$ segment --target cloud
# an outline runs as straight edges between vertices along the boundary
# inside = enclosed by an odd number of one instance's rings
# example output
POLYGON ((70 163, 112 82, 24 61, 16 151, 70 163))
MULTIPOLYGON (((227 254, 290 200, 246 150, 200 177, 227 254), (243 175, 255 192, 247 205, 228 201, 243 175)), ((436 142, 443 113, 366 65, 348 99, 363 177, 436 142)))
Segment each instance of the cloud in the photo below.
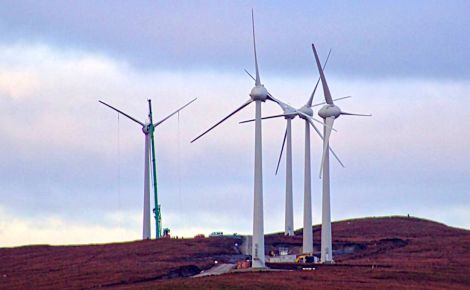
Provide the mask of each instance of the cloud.
MULTIPOLYGON (((54 245, 73 244, 104 243, 137 240, 140 238, 136 227, 130 228, 121 227, 119 222, 115 222, 110 226, 106 226, 101 224, 66 221, 59 216, 47 215, 35 220, 18 217, 0 207, 0 247, 5 247, 36 244, 50 244, 54 245)), ((134 225, 138 225, 137 220, 133 220, 134 225)), ((129 214, 125 218, 129 220, 129 214)))
MULTIPOLYGON (((195 71, 139 70, 125 59, 80 49, 71 50, 44 44, 0 45, 0 159, 0 205, 5 218, 2 227, 5 245, 32 243, 75 243, 135 239, 140 236, 140 214, 142 205, 143 135, 139 126, 98 103, 102 99, 142 120, 146 118, 148 97, 152 97, 156 119, 160 119, 194 97, 200 98, 181 113, 158 127, 156 135, 160 201, 163 208, 163 227, 170 227, 174 235, 190 236, 200 232, 207 234, 214 230, 243 233, 251 233, 254 126, 237 122, 253 117, 254 107, 248 108, 193 144, 188 141, 247 100, 253 82, 242 73, 206 70, 195 71), (119 221, 126 224, 119 230, 119 221), (103 232, 93 238, 95 232, 103 232)), ((462 204, 468 204, 468 169, 470 140, 465 133, 470 129, 466 110, 470 85, 469 80, 439 80, 423 78, 346 78, 340 74, 328 73, 328 79, 334 96, 354 96, 337 104, 346 111, 373 113, 373 118, 340 118, 335 125, 338 131, 332 135, 332 145, 345 163, 347 168, 341 169, 332 161, 332 206, 334 220, 357 216, 415 213, 433 219, 436 205, 445 212, 460 208, 455 214, 442 216, 442 220, 456 226, 465 227, 462 204)), ((263 146, 265 193, 265 228, 268 233, 283 229, 284 191, 283 164, 279 176, 273 175, 286 123, 281 119, 263 123, 263 146)), ((303 106, 316 80, 314 76, 280 75, 269 72, 261 75, 269 91, 297 107, 303 106)), ((295 227, 302 227, 303 122, 294 119, 294 171, 295 227)), ((313 200, 314 224, 320 221, 320 182, 316 177, 320 148, 319 139, 312 132, 313 200)), ((280 112, 274 104, 265 103, 262 114, 268 115, 280 112)))
POLYGON ((294 5, 280 2, 252 1, 221 2, 211 0, 194 3, 157 1, 109 2, 82 1, 75 3, 24 1, 7 1, 0 9, 0 32, 4 43, 46 42, 57 46, 98 52, 128 61, 141 69, 155 70, 162 69, 182 72, 190 70, 208 69, 234 72, 252 65, 250 14, 251 7, 255 9, 260 64, 264 70, 278 74, 307 75, 312 73, 313 60, 310 45, 313 41, 318 44, 321 54, 333 47, 333 55, 330 70, 338 74, 363 78, 403 77, 454 78, 467 79, 470 75, 470 69, 461 61, 469 58, 468 42, 470 33, 467 21, 468 1, 453 1, 444 5, 438 1, 392 1, 368 2, 358 1, 345 3, 341 1, 317 2, 301 1, 294 5))

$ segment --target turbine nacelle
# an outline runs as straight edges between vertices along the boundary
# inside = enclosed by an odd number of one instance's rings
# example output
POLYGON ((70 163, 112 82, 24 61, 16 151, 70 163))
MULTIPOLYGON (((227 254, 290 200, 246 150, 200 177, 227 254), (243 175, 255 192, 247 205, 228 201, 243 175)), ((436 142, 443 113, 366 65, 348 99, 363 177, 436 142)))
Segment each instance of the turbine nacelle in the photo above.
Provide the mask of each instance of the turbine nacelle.
POLYGON ((143 127, 142 128, 142 132, 146 135, 148 135, 151 131, 151 124, 149 123, 145 123, 143 127))
MULTIPOLYGON (((304 114, 310 116, 308 117, 313 117, 313 112, 312 108, 307 106, 304 106, 298 110, 300 112, 304 114)), ((301 114, 299 116, 304 119, 306 119, 306 116, 305 116, 301 114)))
POLYGON ((328 104, 324 106, 318 111, 318 115, 324 119, 331 117, 338 118, 341 114, 341 109, 337 106, 333 104, 328 104))
POLYGON ((268 99, 269 95, 269 94, 267 90, 264 86, 265 85, 258 85, 254 87, 253 88, 249 94, 253 101, 259 101, 257 100, 264 102, 268 99))
POLYGON ((288 112, 284 112, 284 117, 286 120, 289 119, 294 119, 298 114, 297 112, 293 111, 286 111, 288 112))

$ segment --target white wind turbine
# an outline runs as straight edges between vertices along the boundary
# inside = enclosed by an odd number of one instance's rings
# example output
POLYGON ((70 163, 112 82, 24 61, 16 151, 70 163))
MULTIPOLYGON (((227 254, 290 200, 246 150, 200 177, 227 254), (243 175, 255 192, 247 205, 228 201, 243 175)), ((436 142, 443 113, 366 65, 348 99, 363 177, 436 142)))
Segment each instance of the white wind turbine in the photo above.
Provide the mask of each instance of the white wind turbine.
MULTIPOLYGON (((285 117, 287 125, 276 170, 277 174, 282 156, 284 147, 286 143, 286 193, 285 216, 285 235, 294 236, 293 213, 293 193, 292 170, 292 149, 291 126, 291 120, 298 116, 305 120, 305 152, 304 175, 304 211, 303 226, 304 230, 303 235, 303 253, 313 253, 312 218, 311 185, 310 137, 310 132, 309 125, 311 125, 322 140, 323 138, 319 130, 312 122, 315 121, 325 125, 313 118, 313 112, 312 108, 324 104, 323 103, 312 105, 314 96, 320 80, 319 78, 310 97, 305 105, 299 109, 297 109, 279 100, 275 100, 283 110, 283 114, 270 116, 261 119, 269 119, 281 117, 285 117)), ((331 151, 340 164, 343 165, 332 149, 330 148, 331 151)), ((339 100, 349 98, 349 96, 336 99, 339 100)), ((255 121, 253 120, 239 122, 244 123, 255 121)), ((246 69, 247 74, 254 78, 246 69)), ((330 53, 324 65, 326 66, 330 53)))
POLYGON ((323 184, 322 197, 322 219, 321 242, 321 263, 333 263, 332 248, 331 226, 330 187, 329 164, 329 140, 335 119, 336 119, 342 115, 359 116, 372 116, 369 114, 358 114, 343 112, 339 107, 334 104, 323 70, 321 67, 319 58, 314 43, 312 47, 319 72, 324 94, 325 100, 327 104, 320 109, 318 113, 319 116, 324 119, 324 135, 322 159, 320 169, 320 178, 323 174, 322 186, 323 184))
POLYGON ((263 209, 263 189, 262 166, 262 136, 261 113, 261 104, 267 100, 279 102, 269 94, 267 90, 261 82, 260 77, 257 58, 255 35, 254 19, 253 10, 252 11, 252 27, 253 43, 255 66, 256 75, 255 80, 255 84, 250 93, 250 99, 234 111, 217 123, 191 141, 192 143, 241 110, 253 102, 255 102, 256 107, 255 122, 255 153, 254 176, 254 197, 253 220, 252 253, 252 268, 260 268, 265 267, 264 232, 263 209))
POLYGON ((144 198, 143 221, 143 232, 142 230, 143 239, 150 239, 151 236, 150 231, 150 179, 153 183, 155 208, 156 234, 157 239, 161 238, 162 234, 160 205, 158 203, 158 198, 155 153, 154 129, 168 119, 177 113, 196 100, 198 98, 195 98, 180 108, 154 124, 153 121, 151 99, 148 100, 149 111, 148 116, 148 121, 142 122, 120 110, 102 101, 99 102, 123 115, 142 126, 142 131, 145 136, 144 168, 144 198), (151 163, 152 170, 151 172, 149 167, 151 163))

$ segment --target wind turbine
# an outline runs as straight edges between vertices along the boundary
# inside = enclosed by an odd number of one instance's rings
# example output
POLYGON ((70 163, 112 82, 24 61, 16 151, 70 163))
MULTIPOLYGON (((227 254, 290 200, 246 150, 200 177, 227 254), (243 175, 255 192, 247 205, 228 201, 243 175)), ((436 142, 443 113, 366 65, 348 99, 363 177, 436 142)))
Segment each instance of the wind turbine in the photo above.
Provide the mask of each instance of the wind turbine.
POLYGON ((262 136, 261 113, 261 104, 267 100, 269 100, 277 103, 278 101, 269 94, 267 90, 261 82, 258 65, 255 36, 254 14, 252 9, 252 30, 254 57, 256 74, 255 81, 255 85, 249 94, 250 98, 243 104, 234 111, 204 132, 192 140, 191 143, 197 140, 213 129, 238 112, 253 102, 255 102, 256 109, 255 118, 255 153, 254 176, 254 197, 253 220, 252 253, 252 268, 260 268, 265 267, 264 227, 263 214, 263 189, 262 166, 262 136))
MULTIPOLYGON (((311 229, 312 225, 311 187, 311 172, 310 149, 310 135, 309 124, 313 127, 320 138, 323 139, 321 134, 312 121, 321 122, 313 118, 313 112, 312 108, 323 104, 324 103, 312 105, 314 96, 321 78, 319 78, 310 97, 304 106, 299 109, 297 109, 281 101, 277 100, 277 102, 283 111, 283 114, 270 116, 261 119, 269 119, 281 117, 285 117, 287 125, 276 170, 277 175, 284 148, 286 144, 286 193, 285 216, 285 235, 294 236, 293 223, 293 207, 292 164, 292 149, 291 126, 291 120, 298 116, 305 120, 305 152, 304 175, 304 216, 303 221, 304 225, 303 240, 303 253, 309 253, 313 252, 313 238, 311 229)), ((344 166, 331 148, 333 154, 341 165, 344 166)), ((325 67, 329 58, 331 50, 325 62, 324 67, 325 67)), ((349 98, 349 96, 336 99, 339 100, 349 98)), ((239 122, 244 123, 255 121, 253 120, 239 122)), ((246 69, 247 74, 254 78, 246 69)))
POLYGON ((333 263, 332 248, 331 226, 330 187, 329 162, 329 140, 335 119, 336 119, 342 115, 357 116, 372 116, 369 114, 361 114, 349 113, 342 111, 339 107, 334 104, 323 70, 321 67, 319 58, 314 43, 312 47, 319 72, 324 94, 325 100, 327 104, 319 110, 318 114, 324 121, 324 134, 322 159, 320 169, 320 178, 323 173, 322 186, 322 219, 321 242, 321 263, 333 263))
POLYGON ((197 98, 194 99, 156 123, 153 123, 153 118, 150 98, 148 101, 148 109, 149 107, 148 119, 145 123, 140 121, 135 118, 116 108, 100 100, 99 102, 123 115, 142 126, 142 131, 145 136, 144 168, 144 198, 143 221, 143 239, 151 239, 150 226, 150 179, 152 179, 154 194, 155 209, 154 207, 156 227, 156 239, 159 239, 162 235, 160 206, 158 202, 157 179, 156 172, 155 147, 154 134, 154 129, 161 124, 177 113, 196 100, 197 98), (150 173, 149 167, 151 162, 152 169, 150 173), (152 177, 150 174, 152 171, 152 177))

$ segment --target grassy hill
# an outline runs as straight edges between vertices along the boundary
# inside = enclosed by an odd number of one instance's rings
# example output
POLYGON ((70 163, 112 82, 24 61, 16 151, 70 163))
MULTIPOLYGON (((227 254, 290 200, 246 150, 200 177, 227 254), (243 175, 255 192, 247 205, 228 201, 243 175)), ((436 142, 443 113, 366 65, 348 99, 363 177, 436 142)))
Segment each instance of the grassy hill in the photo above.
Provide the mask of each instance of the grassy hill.
MULTIPOLYGON (((360 288, 419 289, 470 289, 470 231, 449 227, 443 224, 417 218, 401 217, 382 217, 347 220, 333 223, 333 243, 336 264, 319 266, 311 271, 293 271, 250 273, 234 273, 202 278, 186 278, 213 266, 215 260, 222 262, 230 262, 242 257, 236 244, 241 244, 241 238, 168 239, 101 245, 69 246, 52 246, 40 245, 0 249, 0 289, 87 289, 99 287, 118 289, 218 289, 222 288, 251 289, 255 288, 264 289, 360 288)), ((281 234, 266 235, 266 251, 274 250, 280 245, 289 246, 293 251, 300 250, 302 243, 301 229, 292 237, 286 237, 281 234)), ((314 248, 319 250, 321 226, 313 226, 314 248)))

